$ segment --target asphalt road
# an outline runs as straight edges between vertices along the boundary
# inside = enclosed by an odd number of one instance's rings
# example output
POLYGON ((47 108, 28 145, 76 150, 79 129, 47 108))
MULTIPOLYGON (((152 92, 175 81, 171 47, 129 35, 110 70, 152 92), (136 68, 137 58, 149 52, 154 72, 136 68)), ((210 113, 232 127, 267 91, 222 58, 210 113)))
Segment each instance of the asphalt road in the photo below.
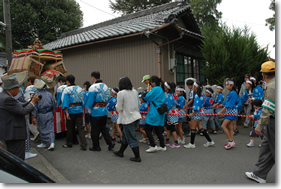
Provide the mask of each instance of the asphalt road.
MULTIPOLYGON (((71 148, 63 148, 62 146, 65 142, 65 136, 61 135, 57 136, 56 141, 55 151, 51 152, 46 149, 37 149, 70 183, 89 184, 183 184, 257 184, 246 178, 245 171, 252 171, 255 163, 258 159, 260 139, 256 139, 255 147, 249 148, 246 145, 250 140, 249 136, 250 128, 244 128, 239 126, 240 133, 235 137, 236 147, 230 150, 225 150, 223 145, 227 142, 224 134, 210 135, 215 142, 215 146, 206 148, 203 145, 206 141, 205 137, 197 135, 195 141, 196 149, 185 149, 182 144, 178 149, 168 148, 166 152, 147 153, 144 151, 148 148, 147 144, 140 143, 140 153, 142 161, 141 163, 132 162, 128 159, 134 155, 128 146, 123 158, 115 156, 112 151, 107 151, 107 146, 103 138, 100 140, 102 152, 81 151, 79 145, 76 145, 71 148)), ((270 172, 267 179, 267 183, 275 183, 276 173, 275 165, 270 172)), ((116 143, 114 150, 119 150, 120 144, 116 143)), ((87 139, 88 143, 88 147, 91 147, 91 140, 87 139)), ((137 132, 138 139, 141 139, 141 133, 137 132)), ((186 141, 190 141, 190 137, 186 137, 186 141)), ((31 146, 36 147, 35 142, 31 146)))

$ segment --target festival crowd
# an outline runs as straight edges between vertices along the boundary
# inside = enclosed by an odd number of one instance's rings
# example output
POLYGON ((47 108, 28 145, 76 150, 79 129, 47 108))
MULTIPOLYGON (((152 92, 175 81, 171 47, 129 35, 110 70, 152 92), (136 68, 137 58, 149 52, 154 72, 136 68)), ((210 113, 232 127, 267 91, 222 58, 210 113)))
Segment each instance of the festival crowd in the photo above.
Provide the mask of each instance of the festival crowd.
MULTIPOLYGON (((121 143, 120 149, 113 153, 121 158, 129 145, 134 155, 130 161, 141 162, 139 143, 148 144, 146 152, 151 153, 159 151, 165 151, 169 148, 196 148, 195 139, 197 134, 204 136, 207 140, 202 146, 209 147, 216 145, 210 134, 225 134, 228 141, 224 146, 227 151, 235 147, 234 135, 238 135, 237 119, 243 109, 246 116, 244 127, 252 127, 249 144, 244 144, 252 148, 255 144, 255 140, 258 136, 265 141, 271 141, 266 144, 262 142, 261 147, 264 151, 259 160, 254 171, 245 173, 248 177, 259 182, 264 182, 266 178, 266 172, 260 172, 264 165, 267 165, 268 172, 275 162, 275 150, 271 148, 276 146, 272 141, 272 133, 275 133, 275 95, 270 92, 265 93, 263 89, 272 87, 273 79, 275 92, 275 62, 269 61, 262 64, 261 71, 265 80, 261 82, 249 74, 245 74, 245 81, 239 89, 234 78, 228 78, 225 83, 218 84, 215 92, 211 86, 204 89, 200 82, 192 79, 187 80, 184 86, 176 86, 175 82, 162 81, 160 77, 145 75, 141 81, 147 85, 147 89, 142 94, 136 91, 128 77, 121 77, 117 87, 109 88, 101 79, 100 73, 96 71, 91 73, 91 82, 86 81, 82 88, 76 84, 74 75, 59 76, 59 83, 55 88, 54 95, 47 91, 49 86, 42 80, 30 76, 27 80, 27 88, 19 87, 22 82, 10 87, 9 79, 3 79, 4 85, 0 97, 0 109, 4 111, 5 102, 1 102, 3 93, 11 95, 16 101, 29 109, 23 111, 24 116, 23 120, 27 127, 26 137, 19 139, 26 139, 24 144, 16 148, 24 148, 26 153, 17 153, 14 148, 11 139, 7 139, 0 134, 0 139, 6 142, 8 150, 23 159, 33 158, 37 155, 30 152, 30 132, 35 136, 31 140, 36 141, 40 137, 42 143, 36 146, 39 148, 46 148, 50 151, 55 150, 54 116, 54 112, 58 107, 63 110, 66 118, 66 141, 62 148, 71 148, 76 144, 80 144, 80 150, 101 151, 99 139, 102 135, 110 151, 114 148, 116 142, 121 143), (112 124, 112 137, 107 126, 108 111, 110 112, 112 124), (186 117, 190 133, 183 134, 183 124, 186 117), (6 91, 16 86, 20 91, 14 95, 6 91), (142 133, 142 138, 137 139, 136 134, 137 129, 142 133), (92 140, 92 145, 88 148, 86 137, 92 140), (230 91, 225 98, 223 93, 224 89, 230 91), (189 90, 187 95, 185 90, 186 86, 189 90), (185 137, 190 137, 188 142, 185 137)), ((12 112, 18 116, 19 112, 12 112)))

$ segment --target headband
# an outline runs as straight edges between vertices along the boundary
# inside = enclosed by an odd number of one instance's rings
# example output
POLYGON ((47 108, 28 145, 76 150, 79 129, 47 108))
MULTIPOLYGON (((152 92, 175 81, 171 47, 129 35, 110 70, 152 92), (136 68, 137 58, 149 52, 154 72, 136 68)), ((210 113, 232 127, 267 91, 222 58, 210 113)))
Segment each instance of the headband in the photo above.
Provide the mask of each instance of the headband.
POLYGON ((234 85, 234 82, 232 81, 226 81, 226 84, 234 85))
POLYGON ((196 87, 200 86, 195 82, 194 81, 194 86, 196 87))
POLYGON ((212 95, 213 94, 210 90, 206 89, 206 93, 207 92, 212 95))
POLYGON ((110 91, 115 94, 117 94, 117 92, 113 89, 110 91))
POLYGON ((257 81, 256 80, 254 77, 250 77, 250 81, 251 80, 257 81))
POLYGON ((168 89, 172 89, 171 88, 166 81, 164 84, 168 89))
POLYGON ((182 88, 176 88, 176 91, 184 91, 184 92, 186 91, 182 88))
POLYGON ((216 87, 223 90, 223 87, 219 86, 216 87))
POLYGON ((245 82, 248 83, 251 85, 253 84, 252 81, 248 80, 245 82))
POLYGON ((140 94, 139 97, 140 98, 143 96, 140 94))

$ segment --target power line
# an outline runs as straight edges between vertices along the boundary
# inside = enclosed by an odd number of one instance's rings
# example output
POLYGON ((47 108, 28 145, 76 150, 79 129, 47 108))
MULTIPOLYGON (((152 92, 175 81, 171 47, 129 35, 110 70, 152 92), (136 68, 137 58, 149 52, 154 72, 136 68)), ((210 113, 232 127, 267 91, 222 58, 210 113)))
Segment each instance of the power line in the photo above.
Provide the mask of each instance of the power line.
POLYGON ((114 16, 114 15, 104 11, 98 8, 93 6, 93 5, 87 3, 81 0, 80 0, 81 2, 95 9, 107 14, 116 18, 116 16, 114 16))

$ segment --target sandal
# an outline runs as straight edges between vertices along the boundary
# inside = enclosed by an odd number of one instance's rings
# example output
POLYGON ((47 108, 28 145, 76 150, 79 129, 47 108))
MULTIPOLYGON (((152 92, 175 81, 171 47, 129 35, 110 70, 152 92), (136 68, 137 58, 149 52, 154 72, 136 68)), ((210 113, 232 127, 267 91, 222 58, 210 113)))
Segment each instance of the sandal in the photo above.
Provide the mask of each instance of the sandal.
POLYGON ((69 145, 65 144, 61 147, 66 148, 72 148, 72 145, 69 145))

